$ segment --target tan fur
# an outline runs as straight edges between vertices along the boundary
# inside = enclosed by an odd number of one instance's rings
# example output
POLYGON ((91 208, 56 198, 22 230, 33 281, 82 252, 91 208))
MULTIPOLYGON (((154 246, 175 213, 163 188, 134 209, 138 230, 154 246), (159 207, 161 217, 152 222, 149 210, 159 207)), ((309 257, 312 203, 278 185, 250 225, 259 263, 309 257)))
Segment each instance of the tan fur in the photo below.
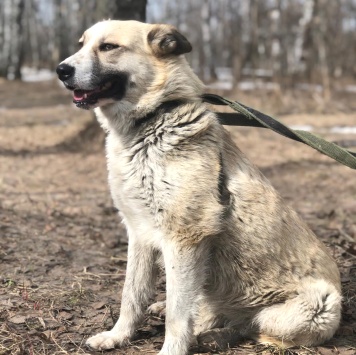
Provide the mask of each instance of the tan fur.
MULTIPOLYGON (((99 61, 101 68, 128 73, 129 79, 124 96, 119 100, 102 98, 96 105, 95 111, 99 121, 108 134, 106 143, 110 188, 113 199, 128 230, 129 240, 127 274, 122 296, 120 317, 113 329, 88 339, 87 344, 96 349, 107 349, 125 344, 133 335, 154 292, 154 283, 160 255, 167 275, 166 336, 160 355, 185 355, 195 336, 209 331, 209 339, 215 328, 232 328, 244 336, 256 337, 262 341, 309 346, 319 344, 332 337, 339 324, 341 304, 339 272, 335 263, 323 245, 294 211, 287 207, 268 181, 237 147, 215 116, 201 100, 203 85, 194 74, 181 54, 190 50, 189 42, 171 26, 142 24, 134 21, 105 21, 95 25, 83 35, 83 49, 63 62, 75 67, 77 75, 72 81, 81 89, 90 88, 92 77, 88 70, 94 60, 99 61), (98 52, 98 47, 103 41, 120 44, 120 49, 105 53, 98 52), (160 104, 178 99, 180 104, 167 111, 160 104)), ((161 309, 162 304, 149 310, 161 309)))

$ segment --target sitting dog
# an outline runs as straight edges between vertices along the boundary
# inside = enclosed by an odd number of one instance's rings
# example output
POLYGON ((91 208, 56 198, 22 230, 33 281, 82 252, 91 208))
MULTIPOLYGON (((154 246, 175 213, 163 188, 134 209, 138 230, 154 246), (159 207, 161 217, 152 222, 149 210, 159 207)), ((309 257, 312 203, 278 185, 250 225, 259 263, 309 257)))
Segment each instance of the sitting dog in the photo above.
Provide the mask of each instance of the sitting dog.
POLYGON ((341 309, 341 289, 338 268, 325 247, 293 210, 287 207, 268 181, 236 146, 213 112, 202 102, 203 84, 193 73, 182 54, 192 51, 190 42, 172 26, 140 23, 135 21, 109 21, 98 22, 86 31, 79 41, 81 49, 58 66, 57 73, 68 89, 73 91, 74 103, 81 108, 94 109, 98 120, 107 133, 106 144, 109 183, 113 200, 127 229, 129 238, 127 271, 122 296, 120 316, 113 329, 88 338, 87 343, 92 348, 101 350, 123 345, 132 338, 153 295, 158 261, 162 260, 166 274, 166 336, 160 355, 184 355, 196 337, 203 340, 205 335, 237 333, 260 342, 273 343, 285 346, 314 346, 331 338, 339 325, 341 309))

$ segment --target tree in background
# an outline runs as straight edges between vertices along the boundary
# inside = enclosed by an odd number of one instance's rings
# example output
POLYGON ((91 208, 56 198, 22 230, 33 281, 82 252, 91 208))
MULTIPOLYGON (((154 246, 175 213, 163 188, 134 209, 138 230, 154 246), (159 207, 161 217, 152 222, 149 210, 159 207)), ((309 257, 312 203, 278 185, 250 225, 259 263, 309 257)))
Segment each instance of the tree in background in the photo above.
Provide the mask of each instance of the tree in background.
POLYGON ((229 68, 235 80, 234 86, 243 77, 251 79, 272 80, 284 87, 292 87, 302 81, 324 86, 324 97, 328 98, 330 90, 337 79, 347 81, 355 78, 356 14, 356 0, 241 0, 202 0, 188 1, 178 4, 169 0, 151 0, 148 5, 148 19, 153 22, 167 22, 175 25, 188 36, 193 45, 193 50, 189 59, 195 71, 208 82, 214 76, 209 74, 221 68, 229 68), (159 2, 161 10, 157 12, 159 2))
POLYGON ((119 0, 115 1, 109 0, 102 0, 100 1, 96 1, 96 19, 98 20, 110 18, 110 19, 129 20, 135 20, 145 22, 146 18, 146 10, 147 0, 119 0))
POLYGON ((2 49, 0 52, 0 76, 3 77, 13 79, 21 79, 21 69, 24 59, 24 13, 25 5, 24 0, 3 0, 0 4, 0 43, 2 43, 2 49))
POLYGON ((302 82, 322 85, 325 99, 329 96, 335 82, 340 79, 345 82, 356 77, 355 53, 356 41, 356 0, 204 0, 189 0, 178 2, 167 0, 97 0, 0 0, 0 76, 11 79, 20 77, 22 65, 53 70, 60 61, 77 50, 77 39, 85 29, 101 19, 134 19, 144 21, 146 17, 146 4, 148 10, 147 15, 150 22, 170 23, 186 34, 193 46, 193 52, 188 55, 188 60, 200 77, 207 82, 213 81, 223 73, 230 71, 234 79, 233 88, 243 78, 273 81, 283 87, 291 87, 302 82))

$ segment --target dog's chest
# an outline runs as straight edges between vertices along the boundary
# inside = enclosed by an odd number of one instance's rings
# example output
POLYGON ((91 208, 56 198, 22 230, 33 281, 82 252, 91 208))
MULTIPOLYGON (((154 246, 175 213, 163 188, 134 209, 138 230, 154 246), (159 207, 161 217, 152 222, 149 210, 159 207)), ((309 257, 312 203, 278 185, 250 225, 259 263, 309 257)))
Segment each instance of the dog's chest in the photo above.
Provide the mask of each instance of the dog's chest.
POLYGON ((123 216, 124 222, 133 229, 153 229, 159 228, 160 220, 160 212, 169 199, 170 193, 169 184, 164 184, 165 176, 165 158, 163 153, 154 145, 147 145, 140 148, 134 147, 132 148, 124 147, 118 136, 110 134, 107 139, 107 158, 110 190, 115 205, 123 216))

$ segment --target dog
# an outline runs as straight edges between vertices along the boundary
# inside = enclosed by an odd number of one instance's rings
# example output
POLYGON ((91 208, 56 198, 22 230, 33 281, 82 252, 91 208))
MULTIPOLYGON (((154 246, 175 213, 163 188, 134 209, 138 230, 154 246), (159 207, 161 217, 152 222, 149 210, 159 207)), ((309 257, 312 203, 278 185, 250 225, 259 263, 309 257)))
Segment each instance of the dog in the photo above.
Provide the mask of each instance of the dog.
MULTIPOLYGON (((73 101, 79 108, 94 109, 99 122, 107 133, 106 142, 108 177, 112 198, 128 231, 128 261, 119 319, 112 329, 90 337, 86 344, 94 349, 103 350, 127 344, 132 337, 153 297, 159 259, 163 263, 166 274, 166 331, 164 344, 158 355, 186 355, 191 344, 215 335, 231 338, 231 334, 252 338, 259 342, 277 344, 285 347, 318 345, 331 338, 339 326, 341 311, 341 284, 337 266, 325 247, 292 209, 287 206, 268 181, 237 147, 216 116, 202 100, 204 86, 188 65, 184 55, 193 49, 188 41, 174 26, 126 21, 107 20, 96 24, 85 32, 79 41, 81 49, 57 67, 58 77, 73 94, 73 101)), ((148 310, 157 311, 164 307, 162 303, 151 306, 148 310)))

